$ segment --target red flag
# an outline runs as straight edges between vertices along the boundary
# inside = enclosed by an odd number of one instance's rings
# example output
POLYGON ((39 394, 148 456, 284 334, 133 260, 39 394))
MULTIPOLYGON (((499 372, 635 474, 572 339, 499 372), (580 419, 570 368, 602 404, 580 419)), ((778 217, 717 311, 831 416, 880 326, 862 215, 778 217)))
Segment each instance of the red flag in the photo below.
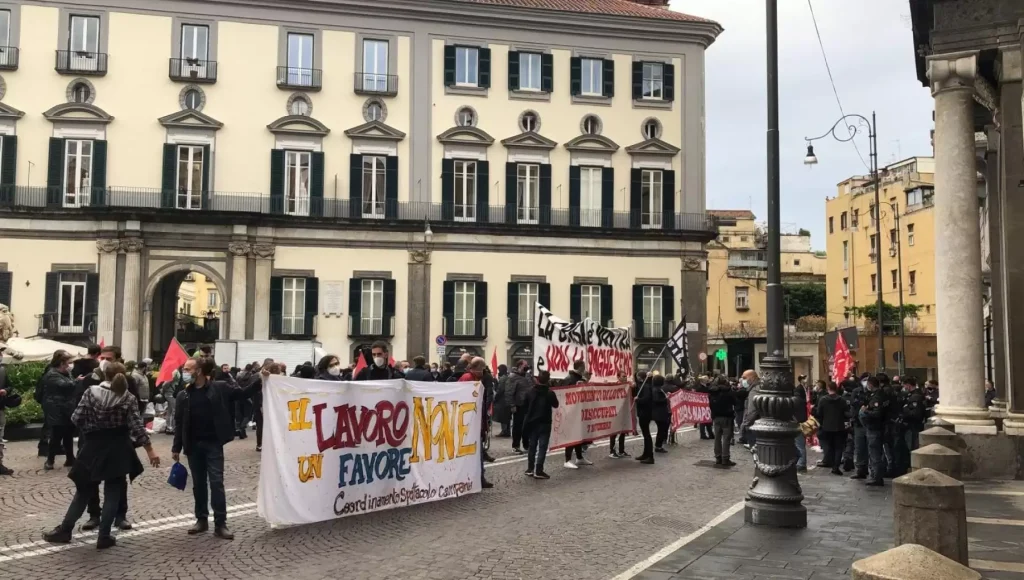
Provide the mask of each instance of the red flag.
POLYGON ((491 364, 491 368, 493 376, 497 377, 498 373, 498 365, 497 348, 495 347, 492 355, 491 364))
POLYGON ((352 374, 353 379, 364 369, 367 367, 365 353, 360 352, 357 362, 352 374))
POLYGON ((103 348, 106 346, 105 343, 105 339, 101 338, 98 346, 102 349, 103 348))
POLYGON ((174 372, 184 364, 190 358, 176 338, 172 338, 162 362, 156 382, 157 386, 172 379, 174 372))
POLYGON ((853 365, 849 349, 841 332, 837 332, 837 337, 833 360, 832 376, 833 382, 839 384, 845 379, 853 365))
POLYGON ((389 365, 393 367, 394 367, 396 362, 393 356, 389 356, 389 365))

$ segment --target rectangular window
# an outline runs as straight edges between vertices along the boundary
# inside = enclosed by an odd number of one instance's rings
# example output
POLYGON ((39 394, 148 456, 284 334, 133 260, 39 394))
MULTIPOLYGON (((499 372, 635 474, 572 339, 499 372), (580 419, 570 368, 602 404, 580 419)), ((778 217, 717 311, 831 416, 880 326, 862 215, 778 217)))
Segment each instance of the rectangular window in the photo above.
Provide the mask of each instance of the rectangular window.
POLYGON ((852 213, 851 226, 854 227, 858 227, 859 223, 859 209, 854 209, 852 213))
POLYGON ((914 228, 914 224, 907 224, 907 242, 908 246, 914 246, 915 242, 914 228))
POLYGON ((602 193, 603 189, 602 168, 598 167, 580 167, 580 225, 587 227, 600 227, 602 220, 602 193))
POLYGON ((840 218, 840 229, 845 231, 847 228, 847 212, 842 212, 840 218))
POLYGON ((208 294, 208 308, 212 310, 218 308, 219 298, 217 292, 211 291, 208 294))
POLYGON ((873 292, 877 292, 877 281, 876 274, 871 274, 870 277, 871 287, 871 291, 873 292))
POLYGON ((800 266, 801 262, 799 259, 794 259, 793 261, 793 265, 796 266, 800 266))
POLYGON ((843 241, 843 251, 842 253, 843 265, 844 272, 849 269, 849 252, 848 241, 843 241))
POLYGON ((537 53, 520 53, 519 58, 520 77, 519 75, 520 90, 537 91, 541 91, 541 55, 537 53))
POLYGON ((750 290, 746 287, 735 287, 735 308, 738 310, 745 310, 749 309, 748 294, 750 290))
POLYGON ((476 288, 474 282, 455 282, 454 286, 455 298, 454 329, 454 334, 458 336, 471 336, 475 335, 475 296, 476 288))
POLYGON ((372 336, 382 334, 383 312, 383 280, 362 280, 360 329, 362 335, 372 336))
POLYGON ((828 223, 829 231, 830 234, 834 233, 834 222, 833 217, 830 216, 828 219, 828 223))
POLYGON ((603 96, 603 60, 599 59, 591 59, 583 58, 581 61, 581 94, 588 96, 603 96))
POLYGON ((876 207, 873 203, 869 207, 869 215, 871 222, 871 227, 876 227, 877 223, 877 214, 876 207))
POLYGON ((204 25, 183 24, 181 32, 181 59, 196 61, 207 61, 209 54, 209 27, 204 25))
POLYGON ((894 269, 895 270, 891 270, 891 281, 893 291, 898 289, 898 271, 894 269))
POLYGON ((664 98, 664 85, 663 64, 659 63, 643 63, 643 99, 660 100, 664 98))
POLYGON ((93 140, 67 140, 65 154, 64 189, 64 207, 80 207, 89 205, 91 186, 93 140))
POLYGON ((539 212, 539 165, 529 164, 519 164, 517 168, 517 218, 519 224, 538 224, 539 212))
POLYGON ((68 39, 68 69, 78 71, 99 71, 99 60, 98 56, 100 32, 100 18, 96 16, 79 16, 71 15, 69 24, 70 28, 68 39))
POLYGON ((287 33, 287 50, 288 84, 294 86, 313 86, 313 56, 314 34, 287 33))
POLYGON ((386 156, 363 156, 363 185, 362 189, 363 209, 363 218, 384 219, 385 215, 386 185, 386 156))
POLYGON ((893 251, 897 248, 898 244, 898 231, 895 229, 891 229, 889 233, 890 233, 890 247, 893 251))
POLYGON ((878 250, 878 235, 873 233, 870 237, 870 255, 871 263, 875 263, 879 259, 878 250))
POLYGON ((191 316, 192 310, 192 303, 189 301, 184 301, 181 308, 181 313, 187 316, 191 316))
MULTIPOLYGON (((10 34, 11 10, 0 10, 0 47, 6 47, 10 46, 10 34)), ((8 64, 6 52, 2 55, 0 55, 0 60, 4 64, 8 64)))
POLYGON ((202 209, 203 180, 204 147, 196 146, 180 145, 178 151, 176 209, 202 209))
POLYGON ((309 188, 311 157, 311 153, 307 151, 286 151, 286 173, 284 210, 287 215, 309 216, 309 188))
POLYGON ((663 210, 663 175, 662 170, 643 170, 641 174, 641 224, 643 228, 653 229, 662 228, 663 210))
POLYGON ((913 295, 916 294, 916 271, 909 271, 908 274, 909 290, 909 294, 913 295))
POLYGON ((663 314, 662 299, 662 292, 663 290, 661 286, 643 286, 643 312, 644 336, 649 337, 653 337, 662 336, 662 318, 663 314))
POLYGON ((305 278, 283 278, 282 326, 282 334, 289 335, 302 335, 305 331, 304 325, 305 319, 305 288, 306 282, 305 278))
POLYGON ((454 220, 459 221, 476 221, 476 162, 455 160, 454 165, 454 205, 454 220))
POLYGON ((533 336, 534 331, 533 327, 534 323, 535 307, 539 297, 539 284, 535 283, 519 283, 518 288, 519 316, 518 324, 519 336, 533 336))
POLYGON ((389 44, 387 41, 366 39, 363 43, 363 80, 362 84, 363 90, 382 93, 388 91, 388 73, 389 44))
POLYGON ((843 298, 847 298, 849 294, 849 279, 847 278, 843 278, 842 287, 843 294, 842 292, 842 294, 843 298))
POLYGON ((86 286, 87 274, 75 272, 61 273, 60 278, 58 312, 58 332, 72 334, 79 334, 85 331, 84 309, 86 302, 86 286))
POLYGON ((588 318, 601 323, 601 285, 581 285, 581 315, 584 320, 588 318))
POLYGON ((456 47, 456 85, 461 86, 479 86, 479 53, 478 48, 472 47, 456 47))

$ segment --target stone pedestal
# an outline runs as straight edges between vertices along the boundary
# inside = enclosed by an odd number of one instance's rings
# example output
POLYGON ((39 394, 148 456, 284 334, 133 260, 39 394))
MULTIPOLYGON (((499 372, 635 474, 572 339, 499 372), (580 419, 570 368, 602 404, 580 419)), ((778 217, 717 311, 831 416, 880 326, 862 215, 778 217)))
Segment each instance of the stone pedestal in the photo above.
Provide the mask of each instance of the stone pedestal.
POLYGON ((965 494, 963 484, 959 481, 932 469, 923 468, 893 480, 895 540, 896 545, 918 544, 965 565, 969 563, 965 494))
POLYGON ((919 438, 920 447, 926 447, 935 444, 937 444, 962 454, 966 451, 966 444, 963 439, 950 430, 939 427, 932 427, 920 433, 919 438))
POLYGON ((913 544, 905 544, 862 560, 855 561, 851 569, 852 579, 857 580, 982 580, 982 575, 966 566, 919 545, 913 544))
POLYGON ((145 357, 140 349, 140 308, 142 288, 141 267, 141 252, 143 248, 143 240, 136 238, 129 238, 121 241, 121 251, 125 253, 124 288, 122 303, 122 324, 121 347, 124 360, 139 360, 145 357))
POLYGON ((911 470, 929 469, 944 474, 949 477, 959 480, 962 476, 962 458, 961 454, 938 444, 933 444, 914 450, 911 454, 911 470))

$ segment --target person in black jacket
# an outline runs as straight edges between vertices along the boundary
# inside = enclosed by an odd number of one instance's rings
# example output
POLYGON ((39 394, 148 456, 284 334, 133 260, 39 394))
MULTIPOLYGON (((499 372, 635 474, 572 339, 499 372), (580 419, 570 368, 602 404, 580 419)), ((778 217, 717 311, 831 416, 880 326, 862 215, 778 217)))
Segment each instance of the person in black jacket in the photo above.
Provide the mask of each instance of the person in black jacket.
POLYGON ((635 402, 638 423, 643 439, 644 444, 642 454, 635 459, 645 464, 654 464, 653 445, 650 429, 650 423, 653 418, 653 409, 654 405, 652 377, 648 375, 639 385, 635 402))
POLYGON ((736 465, 730 458, 730 446, 732 441, 736 408, 736 396, 728 380, 724 377, 718 377, 708 392, 709 405, 715 439, 714 444, 714 451, 717 465, 731 467, 736 465))
POLYGON ((832 474, 841 475, 842 454, 845 446, 846 434, 846 425, 849 409, 848 403, 838 394, 838 386, 834 383, 830 383, 827 388, 827 395, 819 398, 818 403, 814 410, 814 415, 819 423, 819 438, 824 452, 823 467, 830 467, 832 474))
POLYGON ((175 433, 171 456, 177 463, 181 452, 185 453, 191 470, 197 523, 187 531, 190 536, 208 531, 208 484, 214 512, 215 536, 229 540, 234 538, 226 524, 226 500, 224 484, 224 455, 223 446, 234 439, 234 427, 228 406, 238 399, 250 396, 262 388, 263 382, 270 375, 266 368, 261 373, 261 380, 243 389, 225 382, 212 380, 216 367, 213 359, 190 359, 184 364, 183 373, 186 388, 178 395, 176 409, 176 423, 179 427, 175 433))
POLYGON ((866 486, 884 486, 883 479, 886 473, 886 460, 883 449, 888 416, 889 397, 882 391, 877 377, 869 376, 866 380, 866 401, 859 413, 859 419, 865 430, 869 460, 868 479, 866 486))
POLYGON ((505 395, 510 383, 510 376, 508 367, 503 364, 498 366, 498 375, 494 394, 493 417, 493 421, 500 425, 500 431, 497 437, 511 437, 511 421, 512 417, 511 406, 508 402, 505 395))
POLYGON ((342 381, 342 372, 340 360, 337 356, 331 355, 326 355, 318 361, 316 377, 317 380, 332 381, 342 381))
POLYGON ((652 417, 657 427, 657 432, 654 451, 658 453, 668 453, 664 446, 667 440, 671 425, 671 410, 667 392, 666 391, 666 380, 664 376, 658 375, 653 378, 653 412, 652 417))
POLYGON ((504 405, 511 413, 511 432, 513 452, 519 454, 529 441, 523 436, 526 412, 526 397, 533 387, 533 381, 530 375, 529 363, 525 361, 520 361, 515 369, 510 375, 503 390, 504 405))
POLYGON ((71 356, 67 351, 59 350, 54 353, 47 370, 41 379, 42 403, 46 424, 50 430, 50 445, 47 459, 43 466, 45 470, 53 470, 56 453, 62 450, 65 455, 65 467, 71 467, 74 463, 74 450, 73 439, 75 430, 71 418, 76 406, 75 395, 75 382, 70 375, 71 356))
MULTIPOLYGON (((585 447, 589 442, 585 441, 579 444, 571 446, 565 448, 565 468, 576 469, 580 466, 588 466, 594 464, 584 455, 585 447), (573 452, 576 456, 576 462, 572 461, 573 452)), ((576 360, 572 369, 568 372, 568 376, 560 382, 562 386, 569 386, 584 382, 584 375, 586 372, 586 366, 585 362, 581 360, 576 360)))
POLYGON ((919 445, 919 435, 924 429, 924 425, 928 412, 923 391, 917 385, 915 377, 906 376, 902 380, 903 389, 899 393, 899 403, 900 414, 897 426, 899 430, 896 443, 897 459, 895 476, 903 475, 909 471, 911 454, 919 445))
POLYGON ((544 370, 537 378, 537 383, 526 396, 526 412, 525 423, 529 441, 528 448, 528 467, 525 475, 539 479, 550 479, 549 475, 544 471, 544 464, 550 439, 550 433, 552 425, 552 413, 554 409, 559 407, 558 397, 550 390, 550 373, 544 370))
POLYGON ((372 364, 362 369, 353 379, 355 381, 386 380, 404 378, 403 374, 393 366, 390 359, 388 343, 382 341, 376 341, 371 345, 372 364))
POLYGON ((413 365, 406 374, 406 379, 411 381, 430 382, 434 382, 434 377, 427 366, 425 357, 421 356, 417 356, 413 358, 413 365))

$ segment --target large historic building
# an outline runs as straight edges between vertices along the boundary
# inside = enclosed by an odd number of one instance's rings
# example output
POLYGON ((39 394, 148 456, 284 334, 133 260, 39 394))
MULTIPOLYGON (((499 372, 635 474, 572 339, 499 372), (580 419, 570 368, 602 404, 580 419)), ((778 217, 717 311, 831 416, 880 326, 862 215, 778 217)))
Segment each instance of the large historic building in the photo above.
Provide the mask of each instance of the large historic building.
POLYGON ((704 52, 722 30, 715 22, 667 10, 667 0, 606 0, 600 3, 563 0, 420 0, 222 1, 0 1, 0 302, 11 304, 22 332, 68 341, 100 340, 121 345, 127 358, 160 353, 173 335, 179 285, 190 272, 204 276, 215 288, 219 339, 316 340, 341 355, 373 340, 388 340, 396 356, 437 355, 436 341, 448 357, 466 350, 506 360, 529 356, 534 302, 540 301, 564 317, 587 317, 634 329, 638 356, 663 343, 676 321, 688 317, 693 357, 704 347, 706 280, 705 244, 717 234, 705 211, 704 52))

